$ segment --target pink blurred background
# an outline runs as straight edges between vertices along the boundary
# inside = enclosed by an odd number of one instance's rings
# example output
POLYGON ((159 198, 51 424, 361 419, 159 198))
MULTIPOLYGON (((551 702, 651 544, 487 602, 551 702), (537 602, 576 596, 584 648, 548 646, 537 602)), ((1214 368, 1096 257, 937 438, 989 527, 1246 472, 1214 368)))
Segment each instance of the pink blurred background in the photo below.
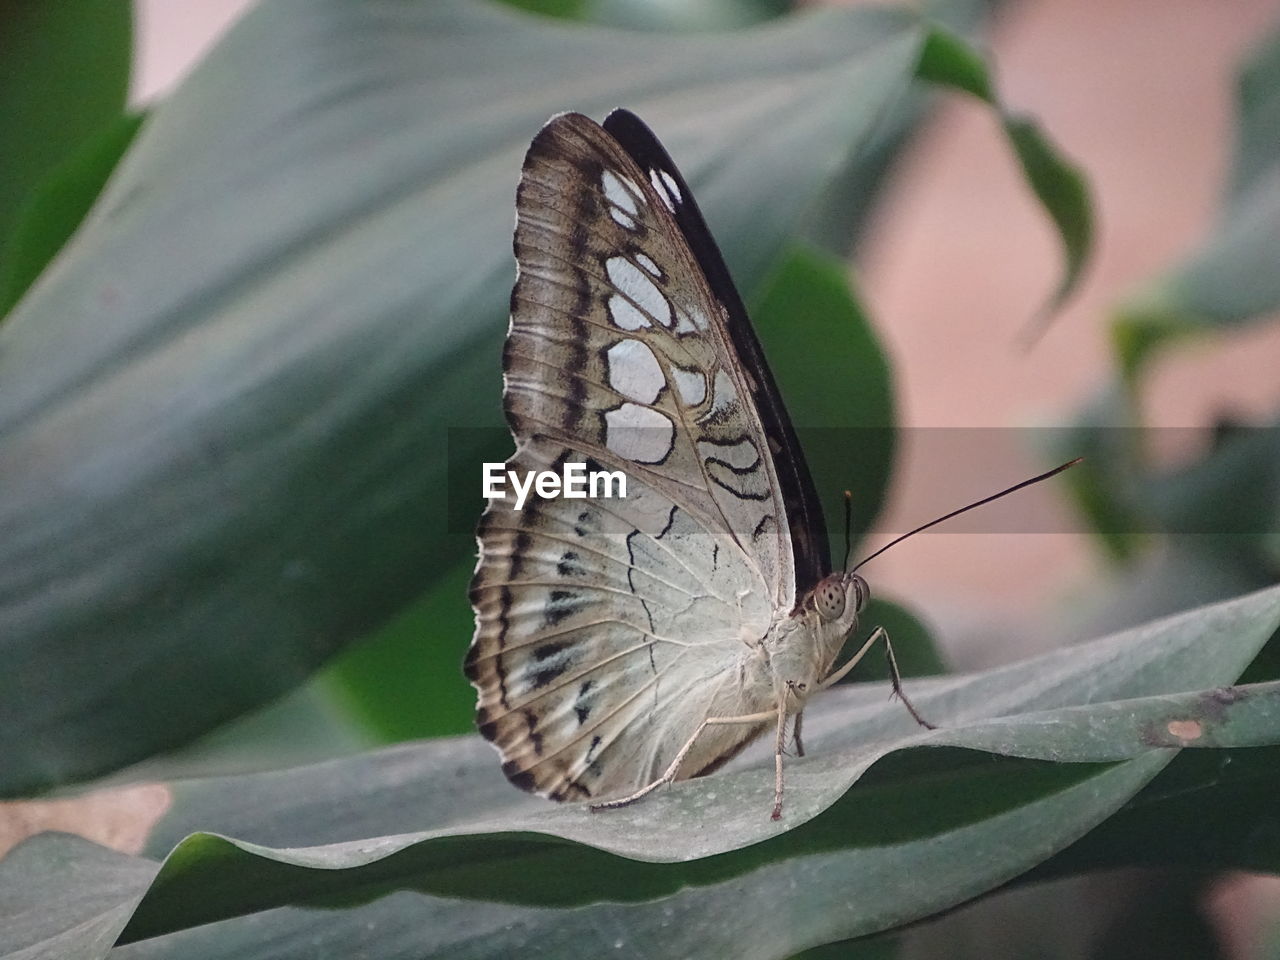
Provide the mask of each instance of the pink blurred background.
MULTIPOLYGON (((903 419, 908 427, 1064 425, 1112 374, 1107 321, 1119 298, 1190 251, 1210 228, 1229 167, 1234 134, 1234 81, 1239 62, 1280 20, 1280 4, 1270 0, 1128 0, 1016 0, 1008 4, 991 41, 998 89, 1008 106, 1036 117, 1090 177, 1097 209, 1097 249, 1083 286, 1036 347, 1025 354, 1014 346, 1018 332, 1054 285, 1060 252, 1044 218, 1032 203, 988 110, 958 97, 949 97, 890 191, 869 244, 862 286, 894 359, 903 419)), ((935 617, 971 614, 976 605, 1003 617, 1028 613, 1105 573, 1085 537, 1065 534, 971 535, 938 533, 887 554, 875 572, 877 581, 935 617)), ((1269 416, 1280 406, 1280 327, 1272 326, 1181 350, 1157 365, 1144 400, 1148 421, 1157 426, 1199 427, 1220 411, 1269 416)), ((901 528, 932 515, 932 505, 981 495, 981 489, 944 493, 948 479, 935 465, 914 463, 907 452, 888 527, 901 528)))

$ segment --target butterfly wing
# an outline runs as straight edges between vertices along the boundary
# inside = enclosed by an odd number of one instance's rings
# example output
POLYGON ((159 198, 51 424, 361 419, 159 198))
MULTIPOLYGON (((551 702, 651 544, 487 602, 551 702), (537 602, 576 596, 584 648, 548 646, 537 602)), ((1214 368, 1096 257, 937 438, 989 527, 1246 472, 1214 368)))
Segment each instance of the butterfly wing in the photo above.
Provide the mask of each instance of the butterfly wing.
MULTIPOLYGON (((683 180, 651 133, 634 116, 618 111, 601 127, 582 115, 564 113, 547 124, 529 147, 518 192, 515 243, 518 272, 504 357, 506 415, 517 445, 509 471, 560 471, 567 462, 626 476, 626 497, 531 499, 518 511, 512 498, 491 500, 479 527, 480 558, 471 589, 478 627, 465 668, 479 694, 480 730, 502 753, 506 775, 519 786, 557 799, 606 796, 640 787, 658 775, 703 718, 769 710, 773 695, 754 646, 825 566, 825 531, 802 457, 736 293, 683 180)), ((684 767, 690 776, 736 752, 757 731, 724 726, 700 742, 684 767)))
POLYGON ((673 217, 704 278, 706 293, 718 302, 726 330, 746 377, 749 394, 770 447, 788 522, 795 577, 795 597, 802 597, 830 571, 829 544, 824 514, 800 444, 744 306, 718 248, 682 175, 652 131, 632 112, 618 108, 606 118, 603 127, 649 175, 649 181, 674 188, 679 201, 672 205, 673 217))

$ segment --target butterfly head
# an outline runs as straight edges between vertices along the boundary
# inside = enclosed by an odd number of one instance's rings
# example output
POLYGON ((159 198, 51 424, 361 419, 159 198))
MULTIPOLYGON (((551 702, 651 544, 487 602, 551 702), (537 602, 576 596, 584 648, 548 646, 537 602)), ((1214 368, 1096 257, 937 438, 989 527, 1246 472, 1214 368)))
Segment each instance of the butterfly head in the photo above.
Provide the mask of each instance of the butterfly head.
POLYGON ((826 577, 815 586, 810 596, 812 606, 823 620, 828 622, 850 619, 855 620, 865 607, 870 598, 870 589, 865 579, 856 573, 837 572, 826 577))
POLYGON ((825 577, 810 590, 796 614, 786 620, 770 651, 775 684, 785 685, 788 713, 799 712, 806 698, 821 687, 871 596, 865 579, 854 572, 836 572, 825 577))

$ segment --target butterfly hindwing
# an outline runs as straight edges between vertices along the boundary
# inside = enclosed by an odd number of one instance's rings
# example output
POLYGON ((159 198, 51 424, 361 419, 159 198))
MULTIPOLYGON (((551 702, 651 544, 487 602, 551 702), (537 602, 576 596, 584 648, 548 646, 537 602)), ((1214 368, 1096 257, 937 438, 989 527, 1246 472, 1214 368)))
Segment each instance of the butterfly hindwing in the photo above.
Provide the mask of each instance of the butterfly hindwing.
MULTIPOLYGON (((606 796, 642 786, 656 777, 704 717, 769 710, 773 695, 747 645, 763 637, 780 610, 789 612, 826 536, 809 531, 797 557, 788 509, 815 501, 802 458, 784 456, 795 441, 743 313, 740 318, 751 345, 733 328, 740 305, 684 182, 646 127, 619 111, 602 128, 584 116, 564 113, 541 130, 528 152, 518 193, 515 250, 519 269, 504 357, 504 406, 518 448, 506 468, 521 474, 576 464, 626 477, 625 498, 530 498, 519 511, 511 498, 490 501, 479 528, 480 558, 472 588, 478 628, 466 669, 479 692, 479 728, 502 752, 506 775, 523 788, 561 799, 606 796), (615 120, 623 143, 608 131, 615 120), (741 350, 756 351, 745 366, 741 350)), ((722 727, 699 741, 683 772, 691 776, 735 752, 758 730, 722 727)))
MULTIPOLYGON (((480 690, 479 727, 502 751, 508 776, 520 786, 563 799, 606 796, 644 783, 673 756, 664 727, 680 730, 700 708, 711 685, 732 682, 734 625, 751 615, 762 630, 767 624, 767 610, 739 605, 734 589, 748 571, 718 555, 731 556, 727 539, 706 548, 711 537, 679 507, 651 489, 629 487, 626 501, 535 501, 519 512, 497 504, 486 513, 479 532, 485 548, 472 592, 479 626, 467 668, 480 690), (572 502, 573 510, 553 509, 572 502)), ((528 469, 564 453, 560 444, 535 439, 511 462, 514 469, 528 469)))

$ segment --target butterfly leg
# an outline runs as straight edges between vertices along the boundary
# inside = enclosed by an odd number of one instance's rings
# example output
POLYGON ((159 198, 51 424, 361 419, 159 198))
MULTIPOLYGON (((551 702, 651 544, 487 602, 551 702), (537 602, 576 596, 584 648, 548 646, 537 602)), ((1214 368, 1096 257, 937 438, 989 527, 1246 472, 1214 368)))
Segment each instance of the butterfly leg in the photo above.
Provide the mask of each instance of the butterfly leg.
POLYGON ((680 767, 698 738, 708 726, 738 724, 757 724, 763 721, 773 719, 779 711, 771 710, 753 714, 729 717, 714 717, 704 719, 677 753, 669 766, 660 777, 634 793, 624 797, 590 804, 589 809, 593 812, 627 806, 643 798, 661 786, 672 782, 676 779, 680 767))
POLYGON ((803 713, 803 709, 795 715, 793 733, 793 737, 796 749, 797 757, 803 757, 805 753, 801 737, 801 728, 803 713))
POLYGON ((889 666, 893 691, 898 697, 918 724, 928 729, 936 729, 936 726, 923 718, 906 695, 902 687, 900 674, 888 635, 882 628, 878 628, 880 632, 884 634, 887 661, 889 666))
POLYGON ((877 627, 854 656, 836 671, 829 676, 820 684, 819 689, 827 689, 848 674, 865 655, 877 640, 884 639, 893 692, 902 702, 916 722, 930 730, 937 727, 924 719, 906 695, 903 689, 899 670, 887 632, 883 627, 877 627))
POLYGON ((786 724, 787 714, 785 708, 785 701, 781 701, 776 712, 777 718, 777 727, 775 745, 775 802, 771 817, 775 821, 781 818, 783 790, 783 754, 786 738, 786 724))
POLYGON ((883 627, 877 627, 852 658, 821 682, 818 689, 824 690, 839 682, 845 676, 857 665, 875 643, 883 636, 886 641, 888 640, 887 633, 883 627))

